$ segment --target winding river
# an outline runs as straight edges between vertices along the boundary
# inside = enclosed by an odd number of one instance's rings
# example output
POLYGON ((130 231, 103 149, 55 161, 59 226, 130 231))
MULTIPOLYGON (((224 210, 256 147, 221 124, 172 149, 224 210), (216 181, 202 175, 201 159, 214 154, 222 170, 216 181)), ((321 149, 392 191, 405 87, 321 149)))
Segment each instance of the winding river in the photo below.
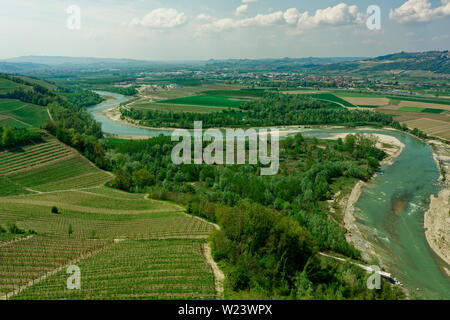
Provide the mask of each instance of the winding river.
MULTIPOLYGON (((382 168, 380 173, 370 184, 365 187, 362 195, 355 206, 356 223, 365 236, 374 246, 377 253, 388 270, 408 289, 411 298, 424 299, 450 299, 450 278, 443 269, 450 267, 435 254, 429 246, 425 236, 423 223, 425 211, 429 208, 430 195, 437 195, 441 188, 438 183, 439 171, 433 159, 432 152, 427 144, 407 134, 399 132, 386 130, 315 129, 303 129, 302 134, 306 137, 326 138, 336 134, 351 132, 378 133, 394 136, 407 146, 393 164, 382 168)), ((141 128, 112 121, 98 111, 129 101, 123 95, 106 92, 97 92, 116 100, 103 103, 88 109, 96 120, 102 123, 103 132, 119 135, 154 137, 161 134, 170 135, 172 131, 141 128)))

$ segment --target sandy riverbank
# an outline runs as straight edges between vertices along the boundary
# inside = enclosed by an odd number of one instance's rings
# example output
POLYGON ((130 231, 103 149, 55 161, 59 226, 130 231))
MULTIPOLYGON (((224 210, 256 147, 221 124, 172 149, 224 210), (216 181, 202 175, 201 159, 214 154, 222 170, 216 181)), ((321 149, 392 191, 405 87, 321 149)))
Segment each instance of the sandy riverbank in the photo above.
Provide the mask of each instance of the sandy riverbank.
MULTIPOLYGON (((98 111, 99 113, 107 118, 112 121, 117 123, 144 129, 155 130, 161 130, 161 131, 165 130, 170 131, 175 129, 173 128, 167 128, 165 127, 155 128, 143 126, 138 124, 134 121, 128 118, 124 119, 121 118, 121 113, 118 106, 115 106, 108 108, 98 111)), ((144 138, 148 139, 150 137, 138 136, 134 136, 137 137, 141 137, 140 139, 144 138)))
MULTIPOLYGON (((443 185, 443 188, 437 197, 431 195, 431 200, 429 210, 425 213, 424 222, 425 233, 428 243, 435 253, 450 266, 450 183, 450 146, 449 146, 439 141, 428 141, 433 151, 434 159, 441 171, 440 180, 443 185)), ((450 276, 450 270, 446 269, 447 274, 450 276)))
MULTIPOLYGON (((441 191, 437 197, 431 195, 431 201, 429 209, 425 214, 424 220, 425 232, 427 240, 430 246, 436 253, 441 258, 450 266, 450 193, 450 189, 446 188, 441 191)), ((446 271, 450 276, 450 269, 446 271)))

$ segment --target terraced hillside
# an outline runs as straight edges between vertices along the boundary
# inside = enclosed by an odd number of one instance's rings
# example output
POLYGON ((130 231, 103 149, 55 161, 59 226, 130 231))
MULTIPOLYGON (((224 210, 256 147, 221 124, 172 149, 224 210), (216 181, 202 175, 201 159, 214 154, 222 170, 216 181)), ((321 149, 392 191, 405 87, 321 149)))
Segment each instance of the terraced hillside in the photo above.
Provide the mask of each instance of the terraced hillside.
MULTIPOLYGON (((40 106, 14 99, 6 99, 0 98, 0 126, 7 127, 15 127, 19 128, 32 127, 40 127, 49 120, 49 116, 45 107, 40 106)), ((32 89, 31 87, 24 84, 15 82, 6 78, 0 77, 0 95, 19 89, 27 91, 32 89)), ((22 80, 28 80, 25 76, 22 80)), ((39 84, 45 83, 43 80, 39 84)))
POLYGON ((0 99, 0 126, 9 127, 23 128, 30 127, 40 127, 48 121, 49 117, 46 108, 44 107, 28 103, 13 99, 0 99))
MULTIPOLYGON (((98 169, 88 161, 82 157, 76 152, 53 138, 47 137, 43 143, 39 143, 1 152, 0 153, 0 175, 5 182, 25 190, 39 192, 53 191, 96 186, 104 184, 110 177, 110 175, 98 169)), ((4 194, 9 192, 4 188, 0 188, 0 195, 4 194)))
POLYGON ((39 233, 54 236, 62 236, 67 235, 68 226, 72 226, 72 232, 71 237, 83 239, 93 237, 110 240, 119 239, 159 239, 182 238, 206 238, 213 229, 212 225, 194 217, 186 215, 183 208, 169 203, 146 199, 143 194, 134 195, 103 187, 76 191, 61 191, 46 193, 2 198, 0 205, 0 224, 7 221, 16 223, 18 227, 27 230, 32 229, 39 233), (51 208, 56 205, 59 210, 59 214, 51 214, 51 208))
POLYGON ((8 92, 12 90, 20 88, 31 89, 31 88, 25 85, 21 84, 18 83, 2 77, 0 77, 0 94, 3 94, 8 92))
POLYGON ((98 169, 76 152, 48 135, 43 142, 25 146, 17 149, 0 152, 0 299, 173 299, 181 298, 194 299, 210 299, 216 297, 215 277, 205 252, 206 239, 216 226, 195 217, 187 215, 182 207, 166 202, 148 199, 145 194, 132 194, 105 187, 111 175, 98 169), (73 263, 81 267, 83 288, 75 292, 67 289, 66 284, 67 277, 66 268, 73 263), (52 207, 57 207, 57 213, 52 213, 52 207))

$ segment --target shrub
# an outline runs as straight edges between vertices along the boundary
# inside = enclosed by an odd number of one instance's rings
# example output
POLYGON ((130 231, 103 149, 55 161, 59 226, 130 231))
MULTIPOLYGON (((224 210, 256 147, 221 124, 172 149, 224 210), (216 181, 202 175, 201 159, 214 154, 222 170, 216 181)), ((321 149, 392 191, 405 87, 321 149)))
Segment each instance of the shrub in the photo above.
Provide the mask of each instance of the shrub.
POLYGON ((7 226, 9 233, 14 234, 25 234, 26 232, 18 227, 17 226, 17 225, 13 223, 9 223, 7 226))
POLYGON ((51 213, 58 214, 59 212, 58 208, 55 206, 54 205, 51 209, 51 213))

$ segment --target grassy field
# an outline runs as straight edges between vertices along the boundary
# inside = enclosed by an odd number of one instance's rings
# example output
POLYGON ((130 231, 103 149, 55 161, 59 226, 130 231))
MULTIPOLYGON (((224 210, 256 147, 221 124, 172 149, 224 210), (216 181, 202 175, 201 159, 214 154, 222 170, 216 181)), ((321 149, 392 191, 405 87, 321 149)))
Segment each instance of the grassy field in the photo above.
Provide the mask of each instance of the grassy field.
POLYGON ((159 101, 157 103, 172 104, 180 105, 203 106, 211 107, 234 108, 238 108, 242 105, 247 102, 247 100, 239 99, 234 99, 229 97, 217 96, 200 95, 198 96, 193 96, 167 100, 159 101))
POLYGON ((48 121, 49 119, 47 111, 45 107, 35 105, 12 99, 0 99, 0 126, 5 126, 21 128, 26 127, 40 127, 48 121))
POLYGON ((442 120, 436 120, 424 118, 415 119, 401 122, 405 124, 410 128, 417 128, 432 136, 436 136, 450 141, 450 122, 440 121, 442 120))
POLYGON ((3 196, 30 193, 23 188, 23 187, 7 178, 6 176, 0 176, 0 197, 3 196))
POLYGON ((262 97, 266 94, 266 90, 260 89, 242 89, 238 90, 208 90, 200 92, 202 95, 211 96, 227 97, 242 98, 258 98, 262 97))
POLYGON ((202 250, 203 242, 194 240, 175 240, 169 241, 147 240, 127 241, 112 245, 95 256, 87 258, 78 264, 82 273, 82 290, 68 290, 66 286, 67 275, 64 270, 25 291, 15 298, 19 299, 147 299, 214 299, 216 295, 214 284, 214 275, 203 257, 202 250))
POLYGON ((416 112, 428 113, 439 114, 445 112, 445 110, 441 109, 424 108, 416 107, 409 107, 405 106, 407 107, 401 107, 397 110, 403 111, 416 112))
POLYGON ((343 97, 354 98, 379 98, 380 96, 375 94, 365 93, 352 92, 344 91, 346 92, 340 91, 334 91, 333 94, 334 95, 338 97, 345 98, 343 97))
POLYGON ((322 100, 328 102, 335 103, 341 106, 352 108, 357 107, 357 106, 345 100, 330 93, 319 93, 317 94, 305 94, 308 96, 315 99, 322 100))
POLYGON ((23 80, 33 84, 36 84, 46 88, 49 90, 54 90, 58 87, 57 86, 53 84, 43 80, 30 77, 23 76, 17 75, 16 77, 23 80))
POLYGON ((182 112, 195 113, 209 113, 220 112, 229 108, 217 107, 200 106, 186 105, 177 104, 155 103, 137 103, 133 104, 133 108, 143 110, 154 110, 167 112, 184 113, 182 112))
POLYGON ((4 94, 15 89, 20 88, 29 88, 29 87, 15 82, 7 79, 1 78, 0 79, 0 94, 4 94))
POLYGON ((425 98, 405 97, 389 96, 388 98, 392 100, 403 101, 410 101, 415 102, 426 103, 437 104, 450 105, 450 100, 448 99, 441 99, 425 98))

